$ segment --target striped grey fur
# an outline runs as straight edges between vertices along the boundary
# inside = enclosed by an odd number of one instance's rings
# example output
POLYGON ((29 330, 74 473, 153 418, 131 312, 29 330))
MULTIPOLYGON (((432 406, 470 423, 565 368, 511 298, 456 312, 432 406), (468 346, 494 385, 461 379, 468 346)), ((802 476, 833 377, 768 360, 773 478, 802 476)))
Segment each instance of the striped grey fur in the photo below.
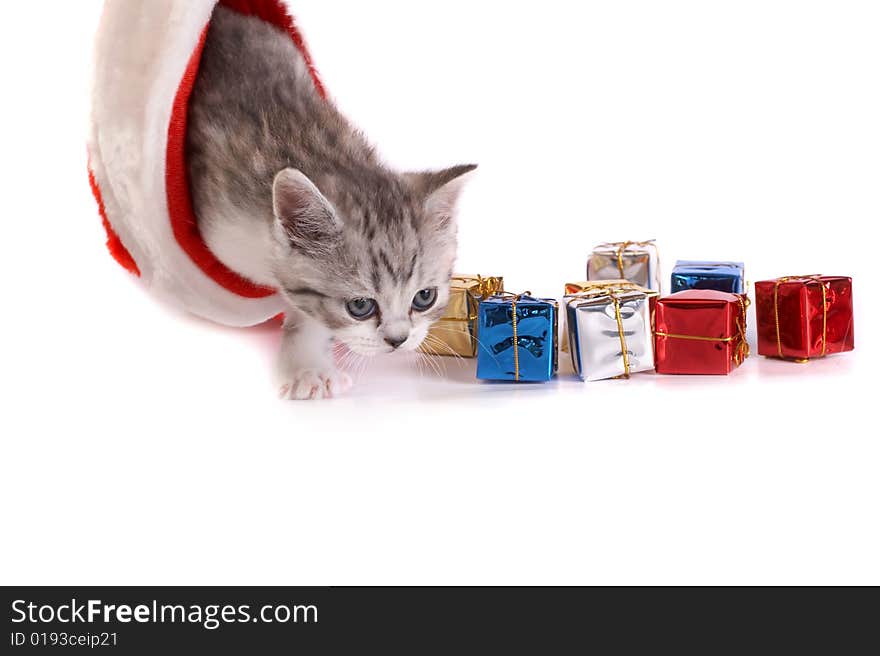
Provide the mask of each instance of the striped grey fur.
MULTIPOLYGON (((465 175, 475 167, 468 164, 434 172, 398 173, 381 162, 372 146, 329 101, 319 96, 304 60, 287 35, 271 25, 218 6, 213 15, 190 104, 187 155, 194 208, 204 240, 220 260, 252 281, 281 288, 291 307, 288 335, 291 339, 314 323, 361 354, 388 350, 387 342, 407 337, 401 348, 414 350, 423 339, 431 322, 443 314, 456 248, 455 204, 465 175), (376 299, 379 312, 367 321, 357 321, 346 311, 346 302, 355 298, 376 299), (437 303, 427 312, 414 312, 411 301, 419 290, 436 287, 441 291, 437 303)), ((295 358, 313 362, 290 346, 295 358)))

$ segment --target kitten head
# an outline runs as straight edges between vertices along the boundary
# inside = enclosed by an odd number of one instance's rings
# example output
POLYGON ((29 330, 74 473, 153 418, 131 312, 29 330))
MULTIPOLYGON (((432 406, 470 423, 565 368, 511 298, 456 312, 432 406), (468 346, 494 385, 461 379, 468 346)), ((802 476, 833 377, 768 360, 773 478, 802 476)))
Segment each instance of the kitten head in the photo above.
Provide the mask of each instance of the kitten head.
POLYGON ((442 316, 448 302, 449 284, 456 255, 455 205, 467 174, 477 166, 465 165, 434 172, 399 175, 384 171, 358 172, 357 183, 345 184, 337 177, 319 181, 320 188, 297 169, 284 169, 275 178, 273 192, 275 220, 275 274, 288 301, 329 328, 337 339, 359 354, 367 354, 416 349, 424 339, 431 324, 442 316))

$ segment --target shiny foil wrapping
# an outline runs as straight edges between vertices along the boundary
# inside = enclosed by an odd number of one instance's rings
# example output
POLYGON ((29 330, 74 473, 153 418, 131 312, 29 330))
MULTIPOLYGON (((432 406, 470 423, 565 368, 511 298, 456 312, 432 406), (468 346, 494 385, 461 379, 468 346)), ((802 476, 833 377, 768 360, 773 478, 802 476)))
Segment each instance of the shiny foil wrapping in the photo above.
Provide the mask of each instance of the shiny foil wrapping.
POLYGON ((647 289, 622 289, 618 291, 608 290, 592 290, 584 294, 569 295, 564 298, 571 359, 576 372, 584 381, 594 381, 623 376, 653 369, 654 365, 650 319, 652 306, 658 294, 647 289))
POLYGON ((674 293, 690 289, 706 289, 738 294, 745 293, 744 264, 739 262, 720 262, 679 260, 674 267, 671 278, 671 292, 674 293))
POLYGON ((852 278, 841 276, 793 276, 755 283, 756 308, 758 337, 758 351, 761 355, 794 360, 804 360, 854 350, 852 278))
MULTIPOLYGON (((564 296, 572 295, 611 285, 618 286, 624 286, 632 284, 623 279, 614 279, 603 281, 582 281, 566 283, 564 289, 564 296)), ((560 351, 568 353, 570 348, 569 343, 569 335, 567 327, 563 327, 560 345, 560 351)), ((563 318, 567 325, 567 318, 565 315, 563 318)))
POLYGON ((524 295, 517 297, 505 294, 491 297, 480 302, 478 313, 479 348, 477 352, 477 378, 485 380, 541 382, 551 380, 557 368, 557 329, 558 303, 553 299, 542 299, 524 295))
POLYGON ((607 243, 597 246, 588 258, 587 269, 587 281, 625 279, 648 289, 661 292, 661 284, 658 252, 652 240, 645 242, 629 242, 607 243))
POLYGON ((504 285, 502 277, 483 277, 478 275, 454 274, 451 280, 449 301, 444 316, 432 326, 425 341, 421 344, 420 351, 433 355, 457 355, 463 357, 475 357, 477 346, 477 315, 480 300, 502 291, 504 285))
POLYGON ((748 354, 748 344, 746 340, 746 317, 747 299, 742 295, 713 290, 693 289, 679 292, 659 299, 656 304, 654 320, 655 360, 657 374, 705 374, 726 375, 741 364, 748 354))

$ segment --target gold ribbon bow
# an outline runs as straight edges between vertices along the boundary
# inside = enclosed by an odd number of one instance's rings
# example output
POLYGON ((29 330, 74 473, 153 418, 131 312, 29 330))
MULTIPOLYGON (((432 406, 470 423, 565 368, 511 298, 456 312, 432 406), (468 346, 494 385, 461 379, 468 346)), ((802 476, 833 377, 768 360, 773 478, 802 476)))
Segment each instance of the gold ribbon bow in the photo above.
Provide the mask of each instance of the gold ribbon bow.
MULTIPOLYGON (((659 295, 655 291, 645 289, 637 284, 629 282, 613 281, 602 282, 590 283, 590 288, 569 296, 567 303, 569 305, 580 300, 590 300, 601 297, 608 296, 613 304, 614 308, 624 368, 623 378, 630 378, 631 370, 621 311, 621 302, 618 294, 636 291, 640 292, 647 297, 659 295)), ((572 347, 572 357, 574 357, 574 351, 572 347)))
POLYGON ((724 338, 678 334, 668 333, 656 330, 654 325, 655 315, 652 313, 652 329, 655 336, 678 339, 726 343, 737 342, 734 352, 734 362, 739 366, 750 354, 750 347, 747 340, 746 331, 746 323, 747 309, 750 304, 750 300, 744 295, 737 294, 741 310, 741 315, 736 320, 737 333, 732 336, 724 338))
MULTIPOLYGON (((819 357, 825 357, 827 350, 827 316, 828 312, 827 303, 827 294, 825 284, 821 279, 821 274, 788 276, 779 278, 775 281, 774 292, 774 314, 778 354, 780 358, 784 358, 782 347, 779 316, 779 300, 778 296, 779 288, 781 284, 795 280, 804 280, 806 285, 812 282, 819 284, 822 292, 823 324, 822 337, 822 351, 819 357)), ((810 358, 800 358, 794 360, 797 362, 807 362, 810 358)))
POLYGON ((499 277, 488 277, 484 278, 477 274, 476 279, 480 296, 483 298, 496 294, 502 291, 503 287, 503 278, 499 277))

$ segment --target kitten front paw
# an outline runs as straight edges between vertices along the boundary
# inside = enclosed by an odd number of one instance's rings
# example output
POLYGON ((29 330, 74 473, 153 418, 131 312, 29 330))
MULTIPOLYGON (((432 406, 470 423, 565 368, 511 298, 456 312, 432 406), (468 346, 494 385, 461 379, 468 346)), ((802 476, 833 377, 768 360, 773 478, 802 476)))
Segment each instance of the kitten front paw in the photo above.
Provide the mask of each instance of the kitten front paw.
POLYGON ((348 374, 337 370, 325 369, 304 369, 292 373, 283 380, 279 388, 279 395, 281 399, 300 400, 312 400, 330 398, 340 395, 352 387, 352 380, 348 374))

